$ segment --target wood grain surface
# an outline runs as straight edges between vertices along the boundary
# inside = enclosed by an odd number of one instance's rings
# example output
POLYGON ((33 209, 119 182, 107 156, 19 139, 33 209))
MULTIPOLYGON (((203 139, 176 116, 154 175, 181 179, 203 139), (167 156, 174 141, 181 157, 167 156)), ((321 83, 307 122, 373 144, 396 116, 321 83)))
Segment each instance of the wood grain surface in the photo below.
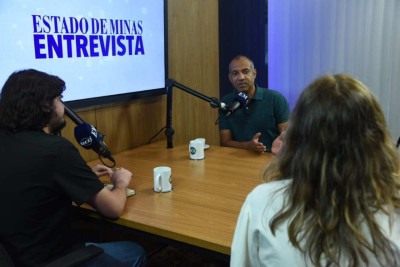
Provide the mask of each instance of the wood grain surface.
MULTIPOLYGON (((205 160, 189 160, 189 154, 188 145, 180 145, 170 149, 166 149, 166 141, 159 142, 130 150, 115 155, 117 167, 123 167, 132 171, 133 175, 130 187, 136 190, 136 195, 128 198, 125 210, 120 219, 111 222, 125 226, 228 255, 230 254, 230 249, 238 214, 247 194, 257 185, 262 183, 261 174, 262 170, 268 161, 274 157, 271 153, 259 154, 250 151, 216 146, 211 146, 205 152, 205 160), (159 166, 170 166, 172 170, 172 177, 173 191, 168 193, 157 193, 153 191, 153 168, 159 166)), ((86 206, 82 206, 91 216, 100 217, 86 206)), ((99 164, 99 161, 91 161, 89 165, 99 164)), ((105 178, 103 182, 110 182, 105 178)))

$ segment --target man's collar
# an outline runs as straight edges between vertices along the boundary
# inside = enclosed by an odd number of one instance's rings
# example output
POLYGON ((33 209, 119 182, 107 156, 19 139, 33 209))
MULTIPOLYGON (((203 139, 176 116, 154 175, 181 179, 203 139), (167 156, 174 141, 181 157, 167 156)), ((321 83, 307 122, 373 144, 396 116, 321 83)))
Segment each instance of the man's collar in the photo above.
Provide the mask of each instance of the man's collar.
POLYGON ((263 93, 261 89, 256 85, 255 86, 255 91, 253 99, 258 100, 262 100, 263 98, 263 93))

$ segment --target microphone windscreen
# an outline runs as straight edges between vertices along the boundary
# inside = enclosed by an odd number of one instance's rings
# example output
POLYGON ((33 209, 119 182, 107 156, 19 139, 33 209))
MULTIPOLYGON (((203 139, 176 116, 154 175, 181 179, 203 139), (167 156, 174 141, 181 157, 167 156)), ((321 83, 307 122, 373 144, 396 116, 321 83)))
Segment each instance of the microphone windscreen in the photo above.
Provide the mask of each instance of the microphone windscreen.
POLYGON ((247 103, 249 97, 246 93, 242 92, 239 92, 235 97, 235 101, 238 101, 240 103, 240 107, 245 106, 247 103))
POLYGON ((81 146, 87 149, 90 149, 94 147, 96 140, 97 132, 95 128, 89 124, 87 123, 84 123, 77 125, 74 130, 74 134, 77 141, 81 146))

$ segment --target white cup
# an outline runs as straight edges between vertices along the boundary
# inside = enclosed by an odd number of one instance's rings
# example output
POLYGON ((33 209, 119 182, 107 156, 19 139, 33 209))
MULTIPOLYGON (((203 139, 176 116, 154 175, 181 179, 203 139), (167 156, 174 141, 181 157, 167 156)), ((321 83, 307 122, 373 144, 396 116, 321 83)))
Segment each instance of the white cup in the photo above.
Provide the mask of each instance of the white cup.
POLYGON ((191 140, 189 144, 189 151, 190 159, 197 160, 205 159, 204 158, 204 152, 205 138, 204 140, 200 140, 194 139, 196 140, 191 140))
POLYGON ((204 145, 202 146, 205 147, 206 141, 206 139, 204 138, 196 138, 195 140, 200 142, 204 145))
POLYGON ((168 192, 172 191, 172 185, 171 168, 166 166, 158 166, 160 167, 155 167, 153 170, 154 184, 154 188, 153 188, 155 192, 168 192))

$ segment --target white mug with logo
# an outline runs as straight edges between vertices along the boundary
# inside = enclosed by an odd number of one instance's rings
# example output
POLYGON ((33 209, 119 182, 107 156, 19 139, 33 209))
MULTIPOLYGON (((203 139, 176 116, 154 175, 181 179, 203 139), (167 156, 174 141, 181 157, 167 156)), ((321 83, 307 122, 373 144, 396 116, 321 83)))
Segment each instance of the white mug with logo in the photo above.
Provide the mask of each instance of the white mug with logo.
POLYGON ((189 151, 190 159, 197 160, 205 159, 204 158, 204 152, 205 140, 201 140, 195 139, 196 140, 191 140, 189 144, 189 151))
POLYGON ((153 170, 154 184, 154 188, 153 188, 155 192, 168 192, 172 191, 172 185, 171 168, 166 166, 158 166, 160 167, 155 167, 153 170))
POLYGON ((195 140, 200 142, 203 144, 203 148, 206 144, 205 141, 207 140, 204 138, 197 138, 195 140))

